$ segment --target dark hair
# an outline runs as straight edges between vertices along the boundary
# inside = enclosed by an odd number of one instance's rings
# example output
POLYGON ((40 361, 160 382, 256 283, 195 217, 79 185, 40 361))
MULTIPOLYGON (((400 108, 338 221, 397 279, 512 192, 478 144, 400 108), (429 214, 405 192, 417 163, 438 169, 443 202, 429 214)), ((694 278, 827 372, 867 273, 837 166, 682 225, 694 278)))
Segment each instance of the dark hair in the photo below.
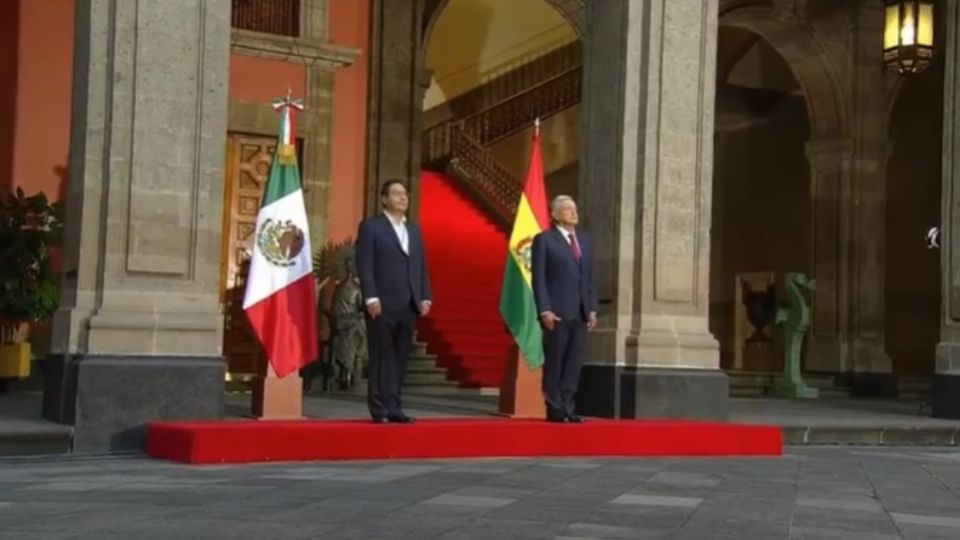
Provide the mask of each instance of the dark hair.
POLYGON ((390 189, 393 185, 399 185, 403 186, 404 190, 409 193, 409 189, 407 187, 405 182, 399 179, 392 179, 385 182, 381 187, 380 193, 381 197, 385 197, 389 195, 390 189))

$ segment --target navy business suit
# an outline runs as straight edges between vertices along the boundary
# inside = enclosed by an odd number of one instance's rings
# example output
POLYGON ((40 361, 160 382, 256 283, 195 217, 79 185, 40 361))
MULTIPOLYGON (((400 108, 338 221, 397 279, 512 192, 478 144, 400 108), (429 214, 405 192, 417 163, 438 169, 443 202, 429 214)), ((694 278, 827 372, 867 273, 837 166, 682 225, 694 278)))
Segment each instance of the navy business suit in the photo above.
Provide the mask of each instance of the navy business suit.
POLYGON ((382 314, 377 318, 366 317, 370 365, 368 376, 368 407, 374 419, 402 414, 401 389, 407 361, 412 347, 414 329, 421 302, 431 300, 431 296, 422 238, 419 228, 409 221, 405 222, 408 240, 408 252, 405 252, 389 218, 384 213, 361 221, 356 246, 356 265, 364 300, 375 297, 381 302, 382 314))
POLYGON ((581 257, 577 261, 568 238, 554 226, 535 236, 532 247, 532 282, 538 315, 549 310, 562 320, 556 323, 553 331, 543 329, 544 364, 543 368, 542 387, 549 417, 571 416, 575 414, 573 397, 577 390, 582 362, 582 353, 589 313, 598 311, 598 305, 594 283, 593 258, 593 246, 589 237, 579 230, 575 234, 581 257))

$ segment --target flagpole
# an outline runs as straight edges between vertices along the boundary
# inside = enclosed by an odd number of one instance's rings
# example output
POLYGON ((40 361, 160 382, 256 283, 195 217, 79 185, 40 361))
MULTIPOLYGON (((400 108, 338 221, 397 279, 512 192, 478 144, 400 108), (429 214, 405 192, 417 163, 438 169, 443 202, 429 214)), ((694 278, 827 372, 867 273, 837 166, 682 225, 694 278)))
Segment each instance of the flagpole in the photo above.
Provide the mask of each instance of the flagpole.
POLYGON ((266 186, 287 186, 278 191, 265 188, 258 214, 258 223, 263 223, 261 217, 282 215, 291 219, 294 234, 303 238, 302 248, 293 254, 265 252, 261 238, 277 240, 279 233, 265 225, 258 226, 244 295, 244 310, 263 353, 252 392, 250 417, 262 420, 303 419, 303 382, 298 372, 317 358, 315 285, 313 281, 307 217, 300 206, 284 206, 291 196, 299 197, 302 203, 303 195, 297 168, 293 112, 303 110, 302 100, 293 98, 292 87, 288 85, 286 96, 273 101, 273 108, 281 117, 275 160, 271 162, 266 186), (283 339, 264 338, 279 334, 283 339))

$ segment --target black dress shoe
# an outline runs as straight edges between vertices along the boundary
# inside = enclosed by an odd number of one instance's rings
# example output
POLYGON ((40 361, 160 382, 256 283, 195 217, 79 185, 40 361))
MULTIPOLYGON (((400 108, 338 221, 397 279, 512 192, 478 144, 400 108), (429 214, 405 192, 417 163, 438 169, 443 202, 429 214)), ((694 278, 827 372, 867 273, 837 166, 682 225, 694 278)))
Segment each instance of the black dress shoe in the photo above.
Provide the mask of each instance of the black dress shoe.
POLYGON ((568 418, 564 416, 561 416, 547 415, 546 420, 547 422, 560 423, 566 423, 568 422, 568 418))
POLYGON ((388 415, 387 420, 392 423, 399 423, 406 424, 415 422, 414 418, 401 413, 401 414, 392 415, 388 415))
POLYGON ((581 416, 576 414, 574 414, 566 416, 566 421, 570 423, 583 423, 585 422, 585 418, 581 416))
POLYGON ((388 423, 388 419, 385 417, 372 417, 372 422, 376 424, 384 424, 388 423))

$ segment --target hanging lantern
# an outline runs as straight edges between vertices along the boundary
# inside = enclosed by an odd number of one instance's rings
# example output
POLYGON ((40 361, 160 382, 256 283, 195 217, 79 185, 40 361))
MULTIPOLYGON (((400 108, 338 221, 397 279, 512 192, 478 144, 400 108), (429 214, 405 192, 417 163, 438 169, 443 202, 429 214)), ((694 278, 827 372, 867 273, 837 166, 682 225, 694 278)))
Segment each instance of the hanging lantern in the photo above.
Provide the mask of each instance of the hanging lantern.
POLYGON ((918 73, 929 65, 933 56, 934 14, 934 0, 886 0, 884 42, 884 62, 888 69, 895 70, 902 74, 918 73))

